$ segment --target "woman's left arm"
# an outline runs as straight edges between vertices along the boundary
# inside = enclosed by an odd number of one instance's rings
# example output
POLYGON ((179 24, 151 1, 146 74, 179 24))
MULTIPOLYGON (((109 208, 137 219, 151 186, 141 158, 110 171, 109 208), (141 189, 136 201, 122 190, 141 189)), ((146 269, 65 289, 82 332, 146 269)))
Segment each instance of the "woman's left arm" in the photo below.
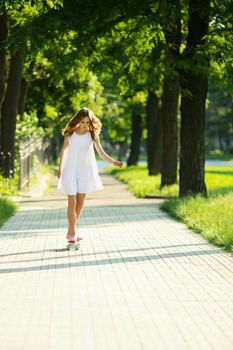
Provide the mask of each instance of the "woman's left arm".
POLYGON ((113 165, 121 168, 123 166, 123 162, 115 160, 108 155, 103 149, 101 144, 100 141, 99 137, 97 136, 94 142, 95 147, 101 159, 102 159, 113 164, 113 165))

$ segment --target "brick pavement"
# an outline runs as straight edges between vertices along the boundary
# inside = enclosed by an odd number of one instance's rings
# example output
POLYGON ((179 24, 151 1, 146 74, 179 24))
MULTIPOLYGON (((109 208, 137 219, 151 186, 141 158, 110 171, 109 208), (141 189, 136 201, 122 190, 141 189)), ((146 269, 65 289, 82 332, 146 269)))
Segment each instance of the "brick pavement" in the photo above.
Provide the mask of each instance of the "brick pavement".
POLYGON ((103 175, 105 190, 87 196, 79 227, 80 235, 84 237, 81 250, 68 252, 65 248, 66 218, 66 197, 60 194, 54 186, 45 197, 33 197, 21 201, 21 209, 0 230, 0 346, 2 350, 52 350, 59 349, 74 350, 126 350, 201 349, 232 350, 233 344, 233 257, 219 248, 211 245, 181 224, 171 219, 164 213, 159 210, 159 200, 147 200, 137 199, 125 190, 125 186, 108 175, 103 175))

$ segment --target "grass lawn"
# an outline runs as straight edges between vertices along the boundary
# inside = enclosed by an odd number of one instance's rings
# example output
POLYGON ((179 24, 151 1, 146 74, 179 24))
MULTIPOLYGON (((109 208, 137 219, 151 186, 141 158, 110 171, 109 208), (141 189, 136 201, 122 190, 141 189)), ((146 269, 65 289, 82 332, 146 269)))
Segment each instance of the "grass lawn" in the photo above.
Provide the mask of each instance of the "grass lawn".
POLYGON ((160 175, 152 176, 148 176, 147 172, 146 165, 137 165, 139 166, 124 167, 121 169, 114 167, 108 167, 107 170, 112 174, 116 176, 116 178, 123 182, 128 184, 128 189, 132 192, 138 197, 144 198, 147 194, 149 195, 156 195, 160 196, 163 195, 176 196, 178 193, 178 185, 174 185, 169 187, 164 188, 162 191, 159 189, 160 183, 160 175))
POLYGON ((233 167, 206 167, 206 181, 208 192, 208 198, 204 198, 200 196, 190 197, 183 199, 178 199, 178 185, 173 185, 169 187, 165 187, 162 191, 159 189, 160 181, 160 175, 154 176, 148 176, 146 166, 142 165, 128 168, 125 167, 121 169, 111 168, 107 169, 120 180, 128 184, 129 190, 139 197, 144 197, 148 195, 175 197, 165 201, 160 207, 169 213, 173 217, 183 222, 196 232, 200 233, 211 242, 217 245, 222 246, 228 250, 233 250, 233 167))
POLYGON ((17 204, 10 200, 5 198, 0 198, 0 228, 6 220, 15 213, 15 212, 17 208, 17 204))

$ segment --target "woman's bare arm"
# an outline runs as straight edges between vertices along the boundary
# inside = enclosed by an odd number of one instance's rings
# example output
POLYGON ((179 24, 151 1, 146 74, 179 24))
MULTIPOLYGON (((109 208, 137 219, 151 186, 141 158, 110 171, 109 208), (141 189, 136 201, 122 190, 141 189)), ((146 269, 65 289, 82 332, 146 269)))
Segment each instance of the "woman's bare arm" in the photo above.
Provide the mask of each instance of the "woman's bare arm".
POLYGON ((60 177, 61 173, 61 166, 64 154, 65 149, 67 148, 69 144, 68 137, 69 136, 65 136, 64 139, 63 145, 61 150, 60 157, 59 167, 58 174, 58 178, 60 177))
POLYGON ((100 141, 99 137, 96 137, 96 140, 94 142, 95 147, 101 159, 102 159, 116 166, 121 168, 123 164, 121 161, 119 161, 115 160, 108 155, 103 149, 101 144, 100 141))

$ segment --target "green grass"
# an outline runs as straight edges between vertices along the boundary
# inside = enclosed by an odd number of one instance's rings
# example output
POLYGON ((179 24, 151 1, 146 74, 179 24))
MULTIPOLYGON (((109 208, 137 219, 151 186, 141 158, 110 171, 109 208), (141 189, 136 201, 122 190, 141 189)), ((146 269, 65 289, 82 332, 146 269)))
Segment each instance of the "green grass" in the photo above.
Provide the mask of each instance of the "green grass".
POLYGON ((233 191, 233 167, 206 167, 206 170, 205 177, 208 193, 209 196, 212 197, 218 195, 223 195, 233 191))
POLYGON ((19 178, 18 180, 18 175, 13 176, 15 177, 5 178, 1 175, 0 176, 0 195, 9 196, 13 195, 17 195, 18 193, 18 184, 19 178))
POLYGON ((14 214, 17 208, 17 204, 14 202, 6 198, 0 198, 0 228, 8 218, 14 214))
MULTIPOLYGON (((128 189, 132 192, 138 197, 142 198, 148 195, 175 197, 178 196, 178 184, 170 186, 165 186, 161 191, 160 187, 160 183, 161 175, 149 176, 147 170, 146 165, 137 165, 139 166, 125 167, 121 169, 113 167, 108 167, 107 171, 116 176, 116 178, 125 183, 128 184, 128 189)), ((208 194, 211 196, 228 193, 233 191, 233 167, 206 167, 206 182, 208 190, 208 194)))
POLYGON ((160 191, 160 175, 154 176, 148 176, 146 166, 141 165, 132 167, 119 169, 117 168, 108 168, 108 171, 113 174, 121 181, 128 184, 128 189, 139 197, 144 197, 148 195, 175 197, 162 203, 161 208, 169 213, 173 217, 183 222, 197 233, 201 233, 206 239, 215 244, 223 247, 228 250, 233 250, 233 167, 206 167, 206 183, 208 191, 208 198, 204 198, 200 196, 190 197, 183 199, 178 199, 178 184, 166 187, 160 191))
MULTIPOLYGON (((229 161, 227 160, 233 161, 233 154, 225 153, 219 150, 214 150, 216 151, 211 151, 207 153, 206 152, 205 158, 208 160, 229 161)), ((140 161, 147 161, 147 156, 144 152, 144 154, 140 154, 140 161)), ((127 161, 127 160, 128 159, 124 160, 127 161)))
POLYGON ((163 188, 163 190, 159 190, 160 184, 160 175, 152 176, 148 176, 146 166, 144 165, 137 165, 139 166, 123 167, 122 169, 110 167, 107 168, 108 171, 121 181, 128 184, 128 189, 132 192, 138 197, 144 198, 147 195, 153 195, 162 196, 160 195, 169 196, 176 196, 178 193, 178 185, 174 185, 167 187, 163 188))
POLYGON ((161 209, 165 210, 173 217, 185 223, 190 228, 196 232, 202 234, 202 236, 211 242, 228 250, 233 250, 233 193, 227 193, 229 194, 206 198, 198 196, 196 197, 190 197, 183 199, 167 200, 161 205, 161 209))

